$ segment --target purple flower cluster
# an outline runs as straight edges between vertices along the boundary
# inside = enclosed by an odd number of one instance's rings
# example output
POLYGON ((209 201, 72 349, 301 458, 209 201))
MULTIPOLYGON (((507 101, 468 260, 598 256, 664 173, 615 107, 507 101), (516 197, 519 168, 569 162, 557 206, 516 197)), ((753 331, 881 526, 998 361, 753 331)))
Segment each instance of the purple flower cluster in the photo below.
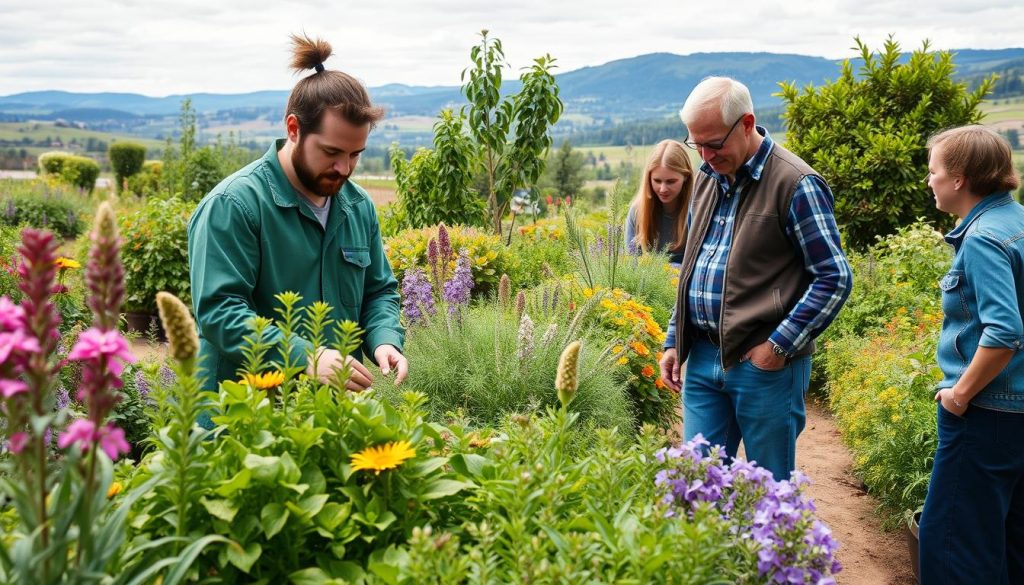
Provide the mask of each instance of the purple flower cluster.
POLYGON ((407 270, 403 279, 402 292, 403 315, 410 325, 425 321, 429 315, 435 314, 436 310, 433 292, 433 288, 424 271, 418 268, 412 268, 407 270))
POLYGON ((838 544, 832 537, 829 529, 815 517, 814 503, 803 495, 809 479, 795 471, 790 481, 775 481, 770 472, 746 461, 736 460, 729 464, 722 463, 721 448, 706 449, 710 444, 698 434, 693 440, 680 446, 662 449, 655 454, 657 460, 666 466, 656 474, 655 484, 663 492, 661 502, 667 507, 666 516, 674 516, 677 509, 683 509, 691 519, 698 511, 715 513, 728 524, 733 534, 742 539, 749 539, 756 545, 758 574, 771 582, 822 585, 836 584, 833 576, 842 569, 835 556, 838 544))
POLYGON ((451 279, 443 284, 443 299, 446 304, 449 315, 454 315, 464 306, 468 305, 470 300, 470 292, 474 285, 471 268, 471 263, 468 251, 464 248, 459 255, 454 273, 451 279))

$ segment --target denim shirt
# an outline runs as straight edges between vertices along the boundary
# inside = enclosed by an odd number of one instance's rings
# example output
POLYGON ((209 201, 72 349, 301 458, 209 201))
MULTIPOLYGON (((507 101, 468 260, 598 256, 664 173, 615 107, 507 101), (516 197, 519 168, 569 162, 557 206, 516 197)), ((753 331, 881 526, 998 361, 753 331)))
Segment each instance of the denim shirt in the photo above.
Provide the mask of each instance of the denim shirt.
POLYGON ((944 376, 938 388, 953 387, 971 362, 979 346, 1016 350, 1007 367, 970 402, 976 406, 1003 411, 1024 412, 1024 352, 1020 351, 1024 345, 1024 327, 1021 310, 1024 305, 1024 207, 1014 201, 1008 192, 989 195, 976 205, 956 228, 944 237, 954 247, 955 255, 951 268, 940 281, 944 317, 936 358, 944 376))

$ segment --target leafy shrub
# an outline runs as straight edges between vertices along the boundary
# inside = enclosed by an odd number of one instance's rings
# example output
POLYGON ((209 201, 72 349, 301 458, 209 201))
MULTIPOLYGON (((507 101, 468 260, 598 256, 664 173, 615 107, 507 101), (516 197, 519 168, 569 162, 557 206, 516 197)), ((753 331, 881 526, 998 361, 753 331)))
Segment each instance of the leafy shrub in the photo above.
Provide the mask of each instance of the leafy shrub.
MULTIPOLYGON (((402 545, 414 527, 429 524, 446 527, 463 505, 460 492, 476 487, 464 477, 469 448, 445 441, 454 434, 422 418, 423 395, 406 393, 399 408, 376 399, 372 391, 357 394, 344 391, 347 372, 329 386, 298 378, 287 364, 264 362, 261 356, 273 345, 267 341, 270 319, 256 319, 248 348, 247 370, 241 382, 225 381, 216 394, 200 395, 192 361, 178 365, 179 382, 168 389, 158 389, 156 451, 144 461, 144 471, 135 481, 174 479, 160 485, 139 514, 140 531, 148 538, 171 534, 228 536, 232 544, 209 552, 199 559, 200 574, 216 573, 226 582, 261 580, 270 584, 332 578, 360 582, 390 548, 402 545), (193 425, 197 409, 209 408, 221 434, 215 438, 193 425)), ((283 331, 306 330, 313 339, 326 336, 328 306, 318 302, 298 316, 296 294, 280 294, 282 318, 274 324, 283 331)), ((359 344, 355 323, 337 324, 337 350, 349 355, 359 344)), ((281 341, 280 355, 291 354, 288 341, 281 341)))
POLYGON ((839 78, 818 88, 808 86, 802 91, 793 83, 783 83, 781 94, 786 105, 787 147, 810 164, 828 181, 836 197, 835 212, 838 223, 846 229, 849 244, 860 249, 873 243, 876 235, 884 236, 922 216, 942 227, 951 227, 953 217, 937 210, 922 178, 927 174, 926 140, 938 130, 978 122, 983 114, 977 108, 991 88, 995 78, 984 80, 974 91, 968 91, 964 83, 954 79, 953 54, 947 51, 931 52, 927 42, 904 61, 898 44, 890 37, 876 56, 859 38, 855 40, 864 63, 856 74, 850 61, 844 61, 839 78))
POLYGON ((144 162, 140 171, 127 179, 127 191, 139 197, 147 197, 157 195, 160 191, 161 181, 163 169, 163 161, 154 160, 144 162))
POLYGON ((0 182, 0 192, 4 193, 0 198, 0 224, 15 227, 27 225, 39 229, 49 229, 64 239, 76 238, 86 227, 81 218, 83 202, 61 185, 55 185, 45 180, 29 181, 8 180, 0 182))
POLYGON ((39 156, 40 168, 43 174, 53 176, 64 183, 89 192, 94 189, 96 180, 100 173, 100 167, 97 162, 89 158, 61 152, 49 152, 39 156))
POLYGON ((6 225, 0 222, 0 297, 4 296, 16 303, 20 301, 21 295, 18 285, 17 265, 19 261, 17 249, 21 238, 19 228, 6 225))
POLYGON ((125 311, 156 312, 155 296, 158 291, 166 291, 179 297, 187 304, 191 302, 187 242, 187 222, 196 204, 173 197, 165 200, 153 199, 146 202, 139 210, 119 220, 120 232, 124 242, 122 254, 126 272, 126 290, 125 311))
POLYGON ((396 235, 409 227, 404 208, 399 202, 395 201, 386 204, 378 208, 378 217, 382 238, 389 238, 396 235))
MULTIPOLYGON (((476 285, 473 290, 474 296, 482 296, 492 291, 500 279, 502 273, 513 273, 517 260, 509 249, 502 244, 499 236, 488 234, 474 228, 454 226, 448 228, 452 250, 457 253, 464 249, 468 250, 472 264, 472 275, 476 285)), ((430 239, 438 237, 438 227, 405 230, 385 240, 385 251, 397 279, 401 282, 407 269, 414 267, 428 265, 427 250, 430 239)), ((449 268, 454 269, 454 257, 449 268)))
POLYGON ((451 225, 464 225, 480 227, 486 225, 484 202, 472 187, 472 176, 477 154, 470 138, 463 130, 464 116, 447 109, 440 114, 440 118, 434 126, 434 150, 419 148, 407 162, 404 151, 396 147, 391 148, 391 164, 395 174, 398 200, 405 212, 405 219, 411 227, 418 228, 444 223, 451 225))
POLYGON ((116 192, 120 192, 125 187, 125 181, 141 171, 145 160, 146 146, 137 143, 127 142, 118 142, 110 145, 108 152, 110 163, 115 175, 116 192))
POLYGON ((514 257, 518 259, 518 263, 509 275, 514 286, 518 288, 531 288, 552 277, 558 277, 573 271, 576 265, 572 260, 565 237, 564 222, 559 218, 542 220, 518 228, 511 239, 510 251, 514 257))
POLYGON ((198 202, 222 180, 227 176, 221 168, 219 153, 211 146, 206 146, 192 152, 184 164, 184 181, 183 200, 198 202))
MULTIPOLYGON (((633 429, 633 416, 623 388, 612 375, 611 358, 602 340, 580 326, 580 320, 563 310, 556 313, 518 316, 511 308, 493 304, 482 304, 451 316, 442 311, 424 323, 409 328, 404 351, 414 366, 402 387, 424 392, 430 399, 431 419, 441 421, 451 412, 461 409, 472 424, 478 427, 493 426, 509 414, 527 412, 558 403, 553 388, 559 356, 568 343, 579 338, 586 338, 581 356, 579 390, 571 406, 585 424, 633 429)), ((375 387, 387 400, 396 401, 399 395, 389 379, 375 381, 375 387)))
POLYGON ((568 447, 574 429, 575 417, 551 411, 546 416, 517 418, 501 427, 489 450, 490 461, 482 458, 473 478, 481 484, 468 501, 472 514, 460 531, 442 532, 430 528, 414 531, 407 554, 397 554, 400 584, 431 583, 775 583, 781 575, 802 576, 809 583, 834 583, 830 576, 840 568, 831 559, 835 546, 827 528, 816 520, 800 483, 774 482, 766 471, 741 461, 726 467, 713 457, 705 457, 693 445, 664 449, 665 439, 645 427, 635 442, 611 431, 600 431, 586 452, 573 454, 568 447), (711 496, 715 487, 722 489, 718 499, 711 496))

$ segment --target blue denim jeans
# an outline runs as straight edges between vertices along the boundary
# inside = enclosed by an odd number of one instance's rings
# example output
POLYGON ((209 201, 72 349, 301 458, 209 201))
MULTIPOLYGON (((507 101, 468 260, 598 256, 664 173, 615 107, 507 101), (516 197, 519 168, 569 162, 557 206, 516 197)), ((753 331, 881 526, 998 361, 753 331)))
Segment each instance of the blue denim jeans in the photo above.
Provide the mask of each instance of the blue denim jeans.
POLYGON ((735 457, 741 438, 748 459, 771 471, 776 480, 788 479, 795 468, 795 442, 805 424, 804 396, 809 384, 811 356, 797 357, 779 371, 763 371, 746 360, 728 370, 722 370, 719 348, 707 340, 698 339, 692 347, 687 360, 683 397, 684 407, 684 432, 687 441, 700 432, 712 445, 722 445, 728 457, 735 457))
POLYGON ((983 584, 1024 584, 1024 413, 1005 412, 970 406, 962 418, 938 405, 938 444, 928 493, 919 526, 921 585, 983 584))

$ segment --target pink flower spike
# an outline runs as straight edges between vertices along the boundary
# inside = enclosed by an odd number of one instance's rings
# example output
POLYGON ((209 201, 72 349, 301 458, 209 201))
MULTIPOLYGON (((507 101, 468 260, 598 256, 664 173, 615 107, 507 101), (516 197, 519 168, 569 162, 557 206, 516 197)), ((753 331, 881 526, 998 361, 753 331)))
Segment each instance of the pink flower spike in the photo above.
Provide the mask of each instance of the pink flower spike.
POLYGON ((100 431, 99 443, 101 448, 108 456, 112 460, 117 460, 121 453, 126 454, 130 452, 131 448, 126 440, 123 429, 117 427, 112 424, 109 424, 100 431))
POLYGON ((102 356, 108 357, 110 372, 116 376, 120 375, 123 370, 123 363, 134 363, 137 359, 130 353, 128 343, 117 330, 102 331, 96 328, 92 327, 81 334, 68 356, 67 360, 76 361, 86 361, 98 359, 102 356))
POLYGON ((75 443, 79 444, 82 450, 85 451, 89 449, 96 438, 96 428, 93 422, 87 419, 77 419, 68 426, 67 430, 58 437, 58 448, 65 449, 75 443))
POLYGON ((28 441, 28 434, 25 432, 17 432, 10 436, 8 443, 8 447, 11 453, 18 454, 24 449, 28 441))
POLYGON ((19 380, 12 380, 0 379, 0 394, 5 400, 19 394, 28 391, 28 385, 19 380))

